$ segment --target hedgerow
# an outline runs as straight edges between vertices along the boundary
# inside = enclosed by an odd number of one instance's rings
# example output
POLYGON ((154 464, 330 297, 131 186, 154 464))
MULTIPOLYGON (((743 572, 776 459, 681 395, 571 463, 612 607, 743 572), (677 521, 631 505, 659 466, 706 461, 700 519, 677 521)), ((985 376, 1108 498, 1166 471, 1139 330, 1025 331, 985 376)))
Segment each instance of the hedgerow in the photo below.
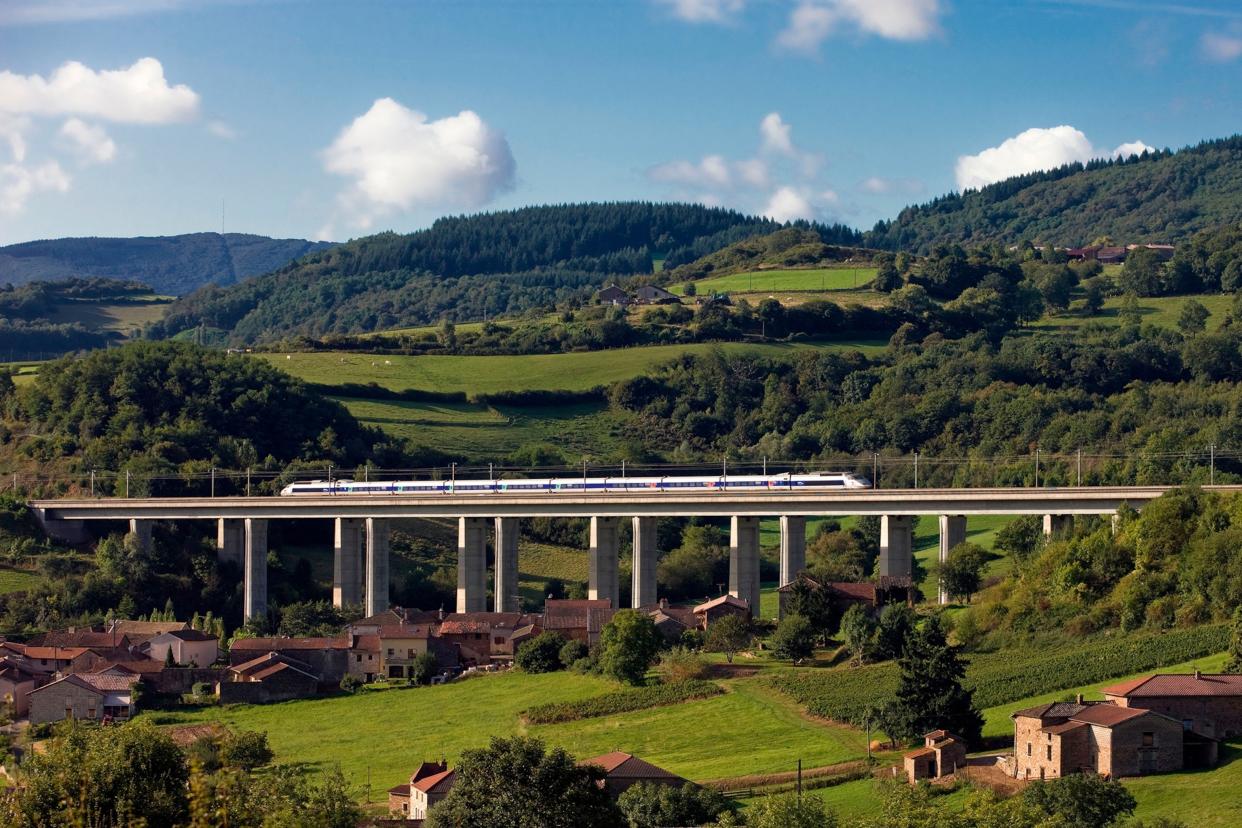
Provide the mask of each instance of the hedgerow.
MULTIPOLYGON (((1029 651, 1005 650, 968 656, 965 685, 973 691, 975 704, 982 710, 1039 694, 1081 686, 1189 660, 1227 649, 1229 638, 1228 625, 1213 625, 1188 629, 1110 639, 1096 638, 1055 648, 1032 647, 1029 651)), ((900 674, 894 661, 850 669, 788 671, 774 677, 771 682, 780 691, 807 707, 811 714, 845 722, 860 723, 867 708, 894 695, 900 674)))
POLYGON ((667 684, 661 684, 618 691, 578 701, 546 704, 530 708, 521 715, 528 724, 550 724, 611 715, 712 697, 725 692, 719 686, 709 681, 699 680, 691 680, 667 684))

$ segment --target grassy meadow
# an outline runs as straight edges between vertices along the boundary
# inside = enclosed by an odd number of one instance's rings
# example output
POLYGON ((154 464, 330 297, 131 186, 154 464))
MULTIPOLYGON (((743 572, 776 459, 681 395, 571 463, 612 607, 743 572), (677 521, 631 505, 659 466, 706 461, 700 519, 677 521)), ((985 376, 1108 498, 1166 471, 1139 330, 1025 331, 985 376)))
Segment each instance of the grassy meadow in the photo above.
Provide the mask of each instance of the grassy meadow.
MULTIPOLYGON (((779 269, 761 270, 702 279, 695 282, 697 295, 707 295, 715 293, 745 293, 783 291, 817 291, 840 290, 863 287, 875 278, 876 268, 868 266, 853 267, 842 266, 827 268, 805 269, 779 269)), ((685 284, 670 287, 673 293, 684 294, 685 284)))
POLYGON ((65 301, 58 304, 49 318, 51 322, 59 324, 78 323, 89 329, 118 332, 128 336, 140 332, 145 325, 159 320, 172 300, 168 297, 150 296, 137 301, 117 303, 86 301, 65 301))
MULTIPOLYGON (((1208 330, 1213 330, 1221 325, 1232 303, 1233 296, 1225 294, 1203 294, 1190 296, 1142 297, 1137 300, 1143 323, 1176 330, 1179 315, 1184 304, 1192 299, 1205 306, 1210 314, 1207 324, 1208 330)), ((1047 315, 1030 325, 1033 329, 1046 331, 1069 330, 1091 323, 1120 326, 1120 309, 1124 298, 1120 296, 1113 296, 1106 299, 1101 312, 1095 316, 1083 316, 1082 300, 1075 300, 1067 313, 1059 315, 1047 315)))

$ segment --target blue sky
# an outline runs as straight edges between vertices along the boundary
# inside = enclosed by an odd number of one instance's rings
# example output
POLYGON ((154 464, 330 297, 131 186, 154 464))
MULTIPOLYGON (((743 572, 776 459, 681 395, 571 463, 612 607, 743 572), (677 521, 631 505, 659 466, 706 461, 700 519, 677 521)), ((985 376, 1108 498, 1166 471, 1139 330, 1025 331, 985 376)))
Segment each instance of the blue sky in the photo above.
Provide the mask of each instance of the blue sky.
POLYGON ((425 226, 440 215, 541 203, 627 199, 692 199, 785 218, 810 217, 868 227, 914 201, 1032 168, 1147 146, 1174 147, 1238 132, 1242 123, 1242 3, 1232 0, 661 0, 337 2, 305 0, 0 0, 0 243, 69 235, 152 235, 209 230, 225 229, 279 236, 346 238, 386 229, 405 231, 425 226))

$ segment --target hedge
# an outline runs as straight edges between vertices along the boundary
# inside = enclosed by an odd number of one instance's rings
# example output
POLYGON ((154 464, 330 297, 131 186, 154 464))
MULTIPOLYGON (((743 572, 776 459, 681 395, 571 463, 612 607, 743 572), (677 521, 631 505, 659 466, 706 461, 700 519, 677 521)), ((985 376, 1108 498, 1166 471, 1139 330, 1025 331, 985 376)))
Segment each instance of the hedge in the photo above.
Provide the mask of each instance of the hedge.
POLYGON ((550 724, 611 715, 712 697, 725 692, 718 685, 706 680, 688 680, 669 684, 661 684, 618 691, 578 701, 545 704, 530 708, 522 714, 523 720, 529 724, 550 724))
POLYGON ((306 387, 325 396, 361 399, 389 400, 418 402, 467 403, 468 399, 466 393, 461 391, 443 392, 409 388, 401 390, 390 389, 373 382, 364 384, 360 383, 325 384, 308 382, 306 387))
MULTIPOLYGON (((1212 625, 1148 634, 1094 638, 1058 647, 1053 651, 1041 646, 965 656, 968 662, 964 684, 973 691, 975 704, 982 710, 1041 694, 1087 685, 1209 655, 1227 649, 1230 635, 1228 625, 1212 625)), ((857 668, 788 671, 772 678, 773 687, 805 706, 814 715, 845 722, 860 723, 866 708, 895 695, 900 674, 894 661, 857 668)))

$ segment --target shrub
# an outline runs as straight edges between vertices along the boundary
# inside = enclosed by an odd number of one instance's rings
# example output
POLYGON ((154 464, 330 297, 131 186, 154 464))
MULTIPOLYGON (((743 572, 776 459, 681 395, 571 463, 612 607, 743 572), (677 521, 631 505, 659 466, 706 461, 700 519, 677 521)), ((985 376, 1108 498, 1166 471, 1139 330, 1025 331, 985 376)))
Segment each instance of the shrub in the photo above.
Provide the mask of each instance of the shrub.
POLYGON ((779 658, 797 661, 810 657, 814 651, 816 632, 809 620, 800 615, 789 615, 782 620, 771 639, 775 655, 779 658))
POLYGON ((730 811, 735 807, 719 792, 689 782, 679 787, 644 782, 629 787, 618 799, 618 805, 631 826, 669 826, 704 825, 712 822, 723 812, 730 811))
POLYGON ((364 682, 360 677, 351 674, 347 674, 340 680, 340 689, 348 693, 356 693, 363 686, 364 682))
POLYGON ((221 746, 220 755, 221 762, 225 765, 239 768, 248 771, 271 762, 274 757, 274 753, 269 746, 266 732, 254 731, 241 731, 225 740, 221 746))
POLYGON ((527 673, 543 673, 555 671, 561 668, 560 652, 565 643, 564 638, 554 632, 546 631, 520 645, 515 656, 515 665, 527 673))
POLYGON ((622 610, 602 630, 599 659, 600 667, 604 673, 620 681, 636 685, 641 683, 663 644, 663 639, 650 616, 635 610, 622 610))
POLYGON ((521 715, 530 724, 550 724, 611 715, 660 706, 670 705, 696 699, 708 698, 725 692, 717 685, 709 681, 694 680, 675 683, 625 689, 578 701, 551 703, 530 708, 521 715))
POLYGON ((408 669, 408 678, 414 685, 425 685, 430 683, 432 678, 439 673, 439 665, 434 654, 428 652, 417 655, 408 669))
POLYGON ((704 678, 707 672, 707 665, 702 657, 697 653, 682 647, 675 647, 661 654, 657 671, 665 685, 704 678))
POLYGON ((585 643, 577 640, 569 640, 564 643, 559 652, 559 658, 561 665, 567 668, 571 667, 580 659, 586 658, 589 653, 589 648, 585 643))

